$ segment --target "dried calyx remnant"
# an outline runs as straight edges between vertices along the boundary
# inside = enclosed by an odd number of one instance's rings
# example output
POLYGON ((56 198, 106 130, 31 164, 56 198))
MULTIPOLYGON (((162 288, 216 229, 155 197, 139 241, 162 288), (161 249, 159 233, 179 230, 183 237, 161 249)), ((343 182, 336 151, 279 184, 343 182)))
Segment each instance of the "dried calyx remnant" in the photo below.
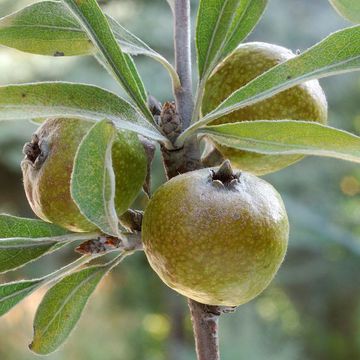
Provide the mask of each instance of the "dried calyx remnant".
POLYGON ((86 241, 79 245, 75 250, 77 252, 86 255, 96 254, 103 253, 119 248, 121 245, 121 239, 109 236, 101 236, 96 239, 86 241))
POLYGON ((221 185, 223 187, 230 187, 235 185, 240 181, 240 177, 241 173, 239 171, 238 173, 234 173, 229 160, 225 160, 217 170, 211 170, 211 177, 213 184, 221 185))
POLYGON ((23 152, 25 156, 25 160, 30 162, 34 165, 41 165, 46 158, 47 154, 47 148, 46 143, 42 142, 40 143, 38 136, 35 133, 32 137, 32 140, 24 145, 23 152))
POLYGON ((174 102, 165 102, 162 108, 160 115, 160 122, 159 126, 164 135, 173 143, 174 143, 177 138, 180 134, 182 130, 182 123, 181 118, 179 114, 176 109, 176 106, 174 102))

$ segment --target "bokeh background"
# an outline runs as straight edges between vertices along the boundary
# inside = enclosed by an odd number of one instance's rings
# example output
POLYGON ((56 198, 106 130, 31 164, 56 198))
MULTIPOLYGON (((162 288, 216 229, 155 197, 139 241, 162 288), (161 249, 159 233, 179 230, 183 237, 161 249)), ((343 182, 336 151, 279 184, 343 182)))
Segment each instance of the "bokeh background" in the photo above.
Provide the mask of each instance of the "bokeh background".
MULTIPOLYGON (((266 177, 283 195, 291 223, 290 245, 286 260, 275 280, 265 292, 253 301, 239 308, 235 314, 223 316, 221 320, 221 347, 223 360, 289 360, 298 359, 321 360, 360 360, 360 168, 356 165, 331 159, 310 157, 278 173, 266 177)), ((64 346, 48 359, 105 360, 195 360, 190 320, 185 299, 177 295, 160 282, 149 267, 143 254, 139 253, 129 258, 100 285, 90 302, 77 328, 64 346)), ((350 25, 337 15, 326 0, 272 0, 260 24, 248 40, 271 42, 301 51, 317 42, 331 32, 350 25)), ((31 55, 0 47, 0 84, 53 80, 75 81, 100 85, 122 94, 118 86, 91 57, 51 58, 31 55)), ((172 60, 172 16, 165 0, 116 0, 100 2, 106 11, 158 51, 172 60)), ((0 123, 0 212, 33 217, 24 195, 19 165, 21 160, 23 143, 28 140, 36 127, 26 121, 0 123)), ((31 323, 37 305, 44 293, 45 289, 32 295, 0 320, 0 360, 32 360, 38 358, 26 348, 32 337, 31 323)), ((360 76, 356 73, 321 80, 328 98, 331 125, 360 134, 360 76)), ((138 57, 136 61, 149 91, 161 101, 171 100, 170 80, 161 66, 146 58, 138 57)), ((60 267, 75 256, 68 250, 44 258, 20 271, 1 276, 1 281, 40 276, 60 267)), ((33 2, 28 0, 0 0, 0 17, 33 2)), ((163 182, 163 172, 159 159, 154 164, 154 188, 163 182)), ((192 2, 195 15, 197 0, 192 2)))

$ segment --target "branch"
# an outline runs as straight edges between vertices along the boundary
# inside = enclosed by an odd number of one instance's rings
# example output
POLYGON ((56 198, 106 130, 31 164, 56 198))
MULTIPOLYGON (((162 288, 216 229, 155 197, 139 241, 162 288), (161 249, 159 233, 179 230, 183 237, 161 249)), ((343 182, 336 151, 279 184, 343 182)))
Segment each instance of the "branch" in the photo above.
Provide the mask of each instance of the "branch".
POLYGON ((177 110, 181 117, 184 130, 190 125, 193 109, 192 81, 191 50, 190 0, 175 0, 174 9, 174 36, 175 58, 176 70, 180 79, 181 87, 174 89, 177 110))
POLYGON ((222 314, 221 307, 201 304, 193 300, 189 299, 188 302, 191 313, 196 346, 197 358, 199 360, 220 360, 219 343, 218 326, 219 316, 222 314))

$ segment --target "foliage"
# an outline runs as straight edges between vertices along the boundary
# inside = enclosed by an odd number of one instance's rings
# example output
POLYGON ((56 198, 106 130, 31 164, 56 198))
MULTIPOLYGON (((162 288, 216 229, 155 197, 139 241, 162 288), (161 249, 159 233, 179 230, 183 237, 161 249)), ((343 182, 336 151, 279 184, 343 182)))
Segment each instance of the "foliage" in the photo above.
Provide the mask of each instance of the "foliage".
MULTIPOLYGON (((175 92, 179 86, 179 79, 170 63, 111 18, 104 15, 95 0, 84 2, 65 0, 61 3, 46 1, 35 4, 0 20, 0 44, 35 54, 64 56, 92 54, 104 66, 125 89, 131 99, 131 103, 106 90, 89 85, 62 83, 47 83, 3 86, 0 90, 0 120, 35 119, 58 116, 90 119, 96 122, 79 148, 77 162, 73 171, 72 195, 79 207, 99 229, 99 234, 78 234, 70 233, 51 224, 25 219, 15 219, 6 215, 1 216, 0 229, 0 271, 9 271, 75 240, 88 240, 103 235, 123 236, 119 227, 113 204, 112 170, 108 155, 116 131, 132 131, 152 139, 169 148, 183 145, 192 134, 207 134, 228 146, 261 153, 287 153, 327 156, 359 162, 359 137, 332 127, 295 121, 256 121, 251 123, 227 124, 219 126, 205 126, 212 120, 308 80, 360 69, 360 27, 356 25, 335 33, 297 57, 278 66, 235 92, 211 113, 203 118, 199 117, 203 87, 214 67, 246 37, 260 19, 267 1, 231 1, 200 1, 196 38, 200 79, 192 126, 180 135, 176 144, 171 144, 158 127, 147 105, 147 94, 140 76, 130 55, 146 54, 163 64, 172 78, 175 92), (88 181, 83 159, 92 159, 86 165, 100 175, 88 181), (91 199, 87 196, 91 187, 96 195, 91 199), (268 137, 270 129, 276 136, 268 137), (47 29, 45 38, 43 28, 47 29)), ((44 354, 55 350, 65 339, 79 318, 88 298, 102 278, 110 269, 109 265, 101 265, 70 273, 49 290, 40 307, 35 320, 35 335, 31 350, 44 354), (58 316, 64 308, 67 316, 53 320, 62 323, 62 331, 58 332, 57 325, 46 332, 48 318, 40 315, 53 312, 58 316), (60 301, 68 295, 74 295, 66 305, 60 301), (76 295, 84 301, 79 304, 76 295)), ((45 282, 36 279, 1 285, 0 290, 0 309, 3 314, 45 282)), ((348 17, 354 12, 343 2, 345 10, 340 11, 348 17)), ((58 280, 58 276, 49 277, 58 280)))

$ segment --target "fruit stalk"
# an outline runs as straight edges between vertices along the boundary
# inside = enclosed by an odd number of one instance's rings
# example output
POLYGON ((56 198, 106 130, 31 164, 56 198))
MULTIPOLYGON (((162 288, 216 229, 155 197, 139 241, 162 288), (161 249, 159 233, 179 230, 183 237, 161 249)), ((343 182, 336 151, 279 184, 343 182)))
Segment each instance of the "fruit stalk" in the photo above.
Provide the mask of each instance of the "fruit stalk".
POLYGON ((220 307, 201 304, 191 299, 188 299, 188 304, 190 309, 195 337, 196 349, 198 356, 198 360, 220 360, 218 326, 219 317, 221 313, 220 307))
MULTIPOLYGON (((191 31, 190 0, 175 0, 174 9, 174 41, 176 70, 180 79, 181 87, 174 90, 176 105, 176 109, 180 116, 183 131, 190 126, 194 104, 192 89, 191 40, 191 31)), ((213 313, 208 311, 210 307, 189 299, 189 304, 192 320, 198 360, 220 360, 219 348, 218 327, 218 320, 220 312, 213 313)), ((179 149, 173 151, 163 148, 162 151, 166 172, 168 179, 172 178, 180 173, 191 171, 201 167, 199 144, 196 137, 192 137, 179 149)))

